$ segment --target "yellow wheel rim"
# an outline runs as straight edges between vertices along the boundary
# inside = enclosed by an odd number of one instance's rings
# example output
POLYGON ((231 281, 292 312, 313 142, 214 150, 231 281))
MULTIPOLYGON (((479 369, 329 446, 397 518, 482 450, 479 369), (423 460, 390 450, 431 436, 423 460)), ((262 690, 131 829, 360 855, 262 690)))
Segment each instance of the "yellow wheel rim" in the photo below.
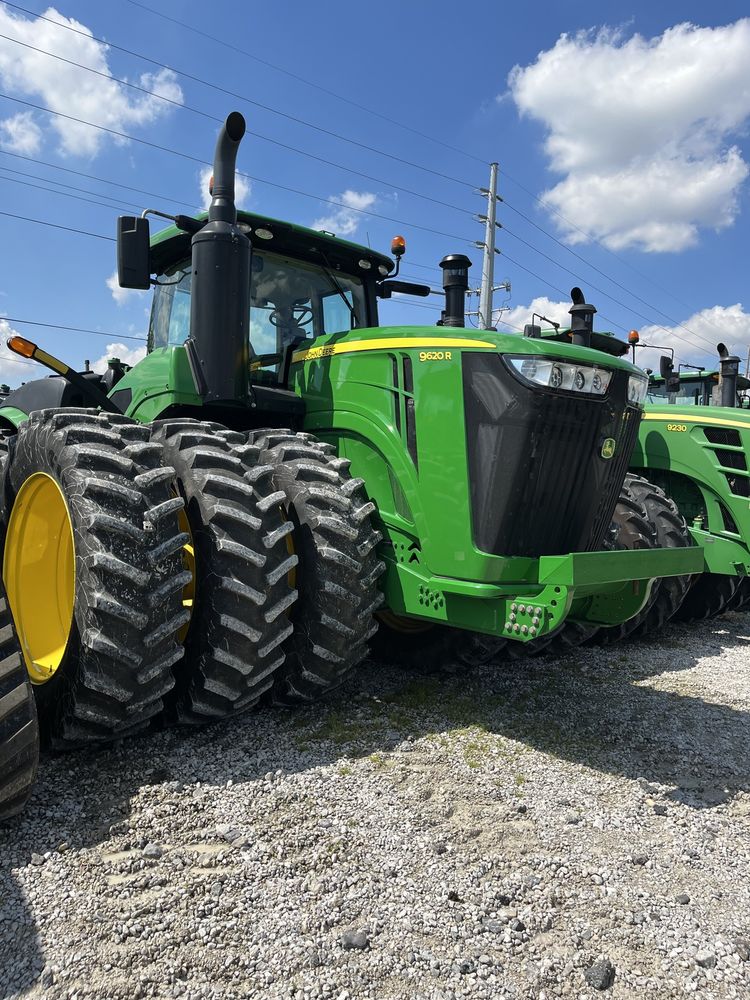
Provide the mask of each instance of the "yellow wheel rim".
POLYGON ((384 610, 376 613, 376 615, 384 625, 397 632, 404 634, 416 634, 428 631, 435 626, 415 618, 411 618, 398 615, 388 610, 384 610))
POLYGON ((184 508, 178 512, 178 526, 180 531, 188 534, 188 540, 182 548, 182 558, 184 569, 190 573, 190 580, 184 587, 182 593, 182 605, 190 617, 178 633, 178 641, 183 644, 187 636, 194 607, 196 588, 196 566, 194 542, 189 520, 184 508))
POLYGON ((30 680, 35 684, 43 684, 52 678, 62 662, 72 625, 75 593, 75 552, 73 530, 68 508, 60 488, 52 477, 44 473, 34 473, 22 484, 12 509, 6 538, 3 578, 30 680))

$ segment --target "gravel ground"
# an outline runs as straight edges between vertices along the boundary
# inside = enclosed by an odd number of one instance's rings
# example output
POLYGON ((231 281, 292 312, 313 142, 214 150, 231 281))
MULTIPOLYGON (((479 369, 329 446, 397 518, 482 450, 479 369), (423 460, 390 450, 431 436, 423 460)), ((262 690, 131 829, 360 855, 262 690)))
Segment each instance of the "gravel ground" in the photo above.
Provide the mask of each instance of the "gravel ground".
POLYGON ((459 676, 419 677, 369 664, 326 704, 291 712, 268 709, 210 730, 159 733, 107 751, 44 758, 38 785, 24 817, 0 834, 0 991, 5 997, 86 998, 324 998, 328 1000, 454 998, 638 997, 747 997, 750 990, 750 615, 734 614, 710 625, 668 628, 658 646, 638 644, 587 650, 563 659, 501 664, 459 676))

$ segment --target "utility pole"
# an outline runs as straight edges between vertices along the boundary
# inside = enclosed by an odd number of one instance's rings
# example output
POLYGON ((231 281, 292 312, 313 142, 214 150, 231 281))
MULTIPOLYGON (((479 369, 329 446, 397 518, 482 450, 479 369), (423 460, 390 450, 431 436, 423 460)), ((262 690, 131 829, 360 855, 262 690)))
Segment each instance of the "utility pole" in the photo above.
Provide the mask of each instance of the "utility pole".
POLYGON ((494 162, 490 164, 490 183, 488 189, 480 188, 480 193, 487 196, 487 216, 478 216, 479 221, 485 221, 485 237, 484 244, 477 240, 476 245, 483 248, 482 280, 481 285, 478 319, 479 329, 489 330, 494 329, 492 321, 493 315, 494 256, 497 251, 495 247, 495 228, 500 226, 496 222, 496 204, 500 199, 497 194, 498 163, 494 162))

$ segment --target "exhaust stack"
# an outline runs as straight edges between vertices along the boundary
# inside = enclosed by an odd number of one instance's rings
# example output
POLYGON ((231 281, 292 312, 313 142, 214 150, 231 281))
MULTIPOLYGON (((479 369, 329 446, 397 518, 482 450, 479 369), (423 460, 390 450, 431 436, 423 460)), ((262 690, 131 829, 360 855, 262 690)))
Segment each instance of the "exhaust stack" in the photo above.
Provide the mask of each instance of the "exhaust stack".
POLYGON ((724 407, 737 407, 737 381, 739 373, 740 358, 729 354, 726 345, 720 343, 716 346, 720 357, 720 405, 724 407))
POLYGON ((195 383, 206 403, 245 403, 248 397, 249 359, 248 335, 250 298, 251 242, 238 227, 235 200, 235 172, 238 149, 246 128, 245 118, 238 112, 233 112, 227 118, 218 136, 214 157, 212 194, 207 223, 192 236, 192 269, 190 337, 186 345, 195 383))

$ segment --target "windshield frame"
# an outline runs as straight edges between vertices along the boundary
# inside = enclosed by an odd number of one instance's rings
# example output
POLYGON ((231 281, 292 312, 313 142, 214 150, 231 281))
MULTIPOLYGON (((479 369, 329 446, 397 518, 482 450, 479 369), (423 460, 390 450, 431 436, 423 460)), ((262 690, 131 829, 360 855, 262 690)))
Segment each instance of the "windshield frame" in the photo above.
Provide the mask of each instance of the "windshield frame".
MULTIPOLYGON (((304 341, 308 345, 322 338, 337 337, 378 324, 377 309, 376 276, 364 268, 353 274, 351 268, 345 270, 323 253, 316 253, 313 246, 307 255, 292 254, 280 245, 270 243, 253 248, 253 259, 277 262, 277 266, 283 270, 284 261, 318 273, 331 292, 313 295, 319 310, 314 311, 316 326, 320 323, 323 311, 323 302, 328 296, 344 298, 353 320, 357 318, 357 325, 337 331, 321 333, 304 341), (350 282, 360 288, 359 293, 352 296, 352 303, 341 293, 351 291, 346 286, 350 282)), ((186 334, 183 339, 170 341, 169 334, 177 289, 186 276, 191 281, 191 257, 183 255, 170 264, 162 260, 163 269, 158 273, 151 304, 146 352, 151 353, 154 349, 181 346, 189 335, 189 313, 184 328, 186 334), (175 285, 171 304, 168 305, 170 293, 166 290, 175 285), (167 321, 160 313, 168 304, 167 321)), ((258 365, 256 358, 269 357, 250 337, 251 369, 254 380, 284 386, 288 380, 289 365, 285 363, 284 357, 288 350, 300 344, 283 344, 281 350, 277 349, 280 359, 276 364, 267 367, 258 365)), ((251 290, 258 274, 264 273, 252 267, 251 290)), ((253 311, 263 307, 252 306, 248 330, 253 326, 253 311)), ((183 242, 179 241, 173 249, 182 249, 183 242)))

